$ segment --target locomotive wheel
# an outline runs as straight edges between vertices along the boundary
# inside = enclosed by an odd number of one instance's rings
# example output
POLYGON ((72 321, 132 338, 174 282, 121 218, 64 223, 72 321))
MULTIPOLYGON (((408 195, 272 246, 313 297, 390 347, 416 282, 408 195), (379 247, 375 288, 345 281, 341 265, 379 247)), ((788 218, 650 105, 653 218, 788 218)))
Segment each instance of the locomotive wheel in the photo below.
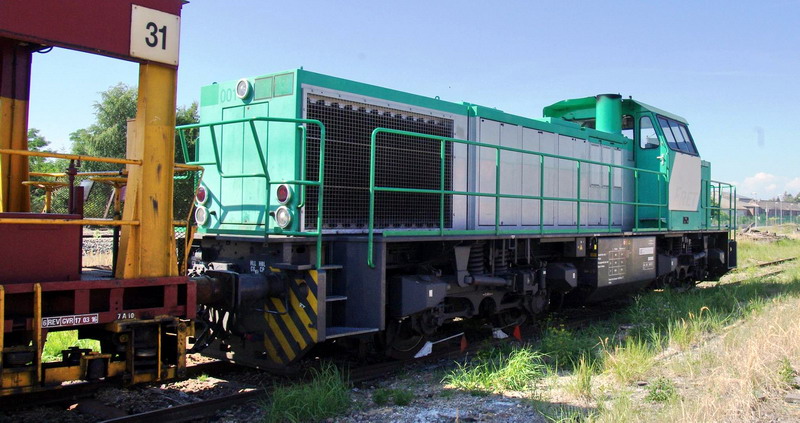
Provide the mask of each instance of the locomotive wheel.
POLYGON ((527 319, 526 313, 519 309, 511 309, 495 315, 493 319, 495 327, 503 330, 508 335, 512 335, 515 327, 523 325, 527 319))
POLYGON ((394 321, 390 322, 386 331, 386 353, 389 357, 400 360, 413 358, 416 353, 423 347, 428 338, 423 334, 418 333, 412 329, 410 319, 406 319, 400 322, 394 321))

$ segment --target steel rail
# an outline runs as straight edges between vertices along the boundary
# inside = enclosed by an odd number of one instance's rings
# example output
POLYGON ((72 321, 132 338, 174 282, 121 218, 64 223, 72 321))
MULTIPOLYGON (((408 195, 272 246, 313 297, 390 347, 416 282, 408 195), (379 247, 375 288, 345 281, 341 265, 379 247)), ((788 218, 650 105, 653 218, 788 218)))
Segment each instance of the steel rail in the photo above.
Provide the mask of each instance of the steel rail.
POLYGON ((262 400, 268 397, 268 391, 261 389, 256 389, 251 391, 247 391, 192 403, 167 408, 144 412, 127 416, 104 420, 103 423, 122 423, 145 422, 151 423, 155 421, 163 423, 183 422, 213 416, 223 409, 257 400, 262 400))

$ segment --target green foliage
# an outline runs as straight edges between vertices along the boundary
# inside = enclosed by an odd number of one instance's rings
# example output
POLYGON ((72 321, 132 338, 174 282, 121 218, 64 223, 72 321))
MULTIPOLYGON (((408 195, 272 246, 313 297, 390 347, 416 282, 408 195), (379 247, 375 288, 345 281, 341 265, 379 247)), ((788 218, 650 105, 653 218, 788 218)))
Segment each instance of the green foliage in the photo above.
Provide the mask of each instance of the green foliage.
POLYGON ((606 358, 604 362, 605 368, 620 381, 626 383, 632 382, 642 377, 653 367, 655 351, 649 343, 639 338, 631 337, 625 340, 623 344, 606 348, 606 358))
MULTIPOLYGON (((29 170, 32 172, 60 172, 64 170, 61 165, 64 160, 58 160, 32 156, 29 159, 29 170)), ((28 141, 28 151, 47 152, 52 152, 48 147, 50 144, 40 132, 40 130, 33 128, 29 128, 27 135, 28 141)))
POLYGON ((270 397, 270 401, 264 406, 266 412, 265 423, 320 421, 338 415, 347 411, 350 406, 350 397, 347 383, 333 364, 324 363, 319 371, 313 370, 313 378, 309 383, 298 385, 276 387, 270 397))
POLYGON ((599 340, 607 336, 608 328, 606 325, 600 324, 581 330, 568 330, 562 324, 549 326, 545 330, 541 339, 539 349, 557 369, 571 369, 580 359, 592 357, 595 353, 599 344, 599 340))
POLYGON ((69 331, 49 332, 42 352, 42 360, 45 362, 61 361, 62 357, 61 351, 77 346, 82 349, 89 349, 93 351, 100 351, 100 346, 99 341, 88 339, 78 339, 78 330, 73 330, 69 331))
POLYGON ((582 356, 573 367, 573 377, 569 381, 566 387, 567 390, 574 395, 579 397, 590 398, 592 397, 592 381, 596 371, 596 364, 588 357, 582 356))
MULTIPOLYGON (((199 121, 198 104, 195 100, 190 106, 179 106, 176 112, 176 126, 186 125, 200 122, 199 121)), ((198 129, 183 130, 187 146, 187 152, 189 156, 189 161, 196 161, 195 152, 195 145, 199 134, 198 129)), ((175 163, 185 163, 183 152, 178 131, 176 131, 175 138, 176 136, 175 159, 175 163)))
MULTIPOLYGON (((175 219, 180 220, 185 219, 188 217, 194 198, 197 182, 194 177, 194 173, 177 173, 174 183, 174 209, 175 219)), ((189 107, 182 106, 177 109, 176 114, 176 126, 190 124, 199 122, 198 107, 198 102, 193 102, 189 107)), ((195 160, 195 145, 198 135, 198 129, 186 130, 184 134, 188 149, 189 162, 195 160)), ((185 163, 183 152, 178 132, 176 130, 175 163, 185 163)))
MULTIPOLYGON (((134 118, 136 114, 138 93, 136 88, 120 83, 100 93, 101 99, 94 104, 96 121, 87 128, 77 130, 70 134, 73 153, 101 157, 111 157, 120 158, 126 156, 127 120, 134 118)), ((86 171, 109 170, 120 170, 120 165, 92 162, 87 162, 82 164, 81 170, 86 171)))
MULTIPOLYGON (((41 173, 54 173, 63 172, 67 166, 66 160, 30 156, 29 159, 29 171, 41 173)), ((37 128, 29 128, 27 135, 28 141, 28 151, 52 152, 48 147, 50 144, 37 128)), ((31 210, 36 211, 42 210, 44 203, 45 191, 39 188, 31 189, 31 210)), ((30 179, 39 180, 53 180, 52 178, 38 177, 33 177, 30 179)))
POLYGON ((796 373, 788 358, 785 357, 780 360, 778 372, 781 381, 787 385, 793 386, 796 373))
POLYGON ((532 388, 535 382, 543 378, 547 369, 541 353, 535 351, 530 347, 524 347, 513 350, 509 353, 498 348, 494 348, 480 352, 475 359, 468 363, 460 365, 444 377, 443 382, 456 388, 478 394, 508 390, 522 391, 532 388))
POLYGON ((646 399, 653 402, 669 402, 677 398, 677 390, 674 384, 671 380, 662 377, 661 376, 648 385, 646 399))
POLYGON ((378 405, 386 405, 390 401, 396 405, 403 406, 410 404, 414 397, 414 393, 409 390, 405 389, 378 388, 373 394, 373 401, 378 405))
POLYGON ((547 402, 535 399, 531 401, 532 406, 540 413, 541 413, 548 422, 555 423, 577 423, 593 421, 594 414, 589 412, 579 407, 564 404, 547 402))

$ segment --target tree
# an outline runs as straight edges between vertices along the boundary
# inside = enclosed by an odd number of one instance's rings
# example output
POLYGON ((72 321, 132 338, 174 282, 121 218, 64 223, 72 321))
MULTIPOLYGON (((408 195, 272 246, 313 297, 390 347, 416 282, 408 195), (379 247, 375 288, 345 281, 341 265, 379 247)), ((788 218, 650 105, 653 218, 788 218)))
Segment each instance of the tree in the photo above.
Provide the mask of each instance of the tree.
MULTIPOLYGON (((127 138, 127 121, 136 117, 138 90, 134 87, 119 83, 100 93, 100 100, 94 104, 96 121, 87 128, 78 129, 70 134, 73 153, 98 157, 113 157, 122 158, 126 156, 127 138)), ((101 214, 107 205, 107 201, 110 190, 109 186, 95 184, 95 188, 98 192, 91 195, 85 207, 87 214, 101 214), (101 196, 106 200, 92 199, 101 196)), ((194 194, 194 178, 184 178, 176 180, 175 193, 177 198, 189 198, 180 201, 181 209, 180 218, 185 218, 183 209, 188 209, 194 194)), ((176 125, 196 123, 198 119, 198 106, 196 102, 187 107, 183 106, 176 109, 176 125)), ((119 170, 123 169, 123 165, 89 162, 83 162, 80 171, 119 170)), ((197 134, 197 130, 188 132, 187 137, 191 160, 193 156, 194 144, 197 134)), ((176 133, 176 141, 175 162, 184 162, 180 141, 176 133)))
MULTIPOLYGON (((35 173, 55 173, 62 172, 66 169, 67 163, 64 159, 54 159, 42 157, 31 156, 29 159, 29 171, 35 173)), ((50 144, 37 128, 29 128, 27 135, 28 141, 28 150, 40 152, 53 152, 47 148, 50 144)), ((31 210, 38 211, 42 209, 44 203, 45 191, 39 188, 31 190, 31 210)), ((54 178, 48 177, 36 177, 33 176, 29 179, 36 180, 55 180, 54 178)))
MULTIPOLYGON (((31 156, 29 159, 29 168, 30 172, 39 172, 44 173, 63 172, 64 170, 62 160, 50 159, 43 157, 39 157, 31 156)), ((47 152, 53 152, 47 148, 49 146, 50 142, 46 140, 44 136, 40 134, 40 130, 33 128, 29 128, 27 136, 28 138, 28 151, 47 152)))
MULTIPOLYGON (((100 93, 101 101, 94 103, 96 122, 87 128, 77 130, 70 134, 73 153, 101 157, 112 157, 121 158, 126 156, 127 120, 135 117, 136 113, 138 92, 135 87, 130 87, 122 82, 100 93)), ((94 170, 121 170, 121 165, 93 162, 86 162, 82 164, 81 170, 87 171, 94 170)))
MULTIPOLYGON (((189 173, 185 172, 176 173, 174 188, 174 199, 173 206, 176 219, 186 219, 191 210, 196 188, 198 181, 194 172, 189 173)), ((177 109, 176 114, 176 126, 196 123, 199 121, 198 110, 198 102, 193 102, 189 107, 182 106, 177 109)), ((195 144, 198 134, 198 129, 184 131, 189 161, 195 160, 195 144)), ((176 130, 175 139, 175 163, 183 163, 185 162, 180 139, 178 132, 176 130)))
MULTIPOLYGON (((177 108, 176 115, 176 126, 191 124, 199 122, 198 104, 195 100, 189 107, 183 106, 177 108)), ((192 129, 184 131, 185 138, 187 143, 187 149, 190 161, 194 160, 194 148, 198 133, 198 129, 192 129)), ((175 163, 184 163, 184 159, 179 135, 176 130, 176 134, 175 163)))

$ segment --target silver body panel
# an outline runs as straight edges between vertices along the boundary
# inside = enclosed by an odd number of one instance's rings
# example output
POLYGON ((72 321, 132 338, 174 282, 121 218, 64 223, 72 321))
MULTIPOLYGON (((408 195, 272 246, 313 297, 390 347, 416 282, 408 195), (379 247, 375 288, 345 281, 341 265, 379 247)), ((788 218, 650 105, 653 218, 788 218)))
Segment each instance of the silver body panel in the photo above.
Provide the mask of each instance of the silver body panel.
MULTIPOLYGON (((471 118, 473 140, 478 142, 618 165, 633 167, 633 157, 631 152, 582 139, 483 118, 471 118)), ((578 168, 575 161, 507 151, 502 151, 500 158, 500 194, 525 195, 577 199, 578 168), (543 176, 540 168, 544 163, 543 176), (544 187, 540 180, 544 176, 544 187)), ((612 201, 633 202, 633 171, 614 168, 610 178, 607 166, 583 164, 581 170, 580 199, 606 201, 609 196, 609 181, 613 179, 611 191, 612 201)), ((500 226, 504 229, 537 229, 540 223, 540 200, 504 198, 500 200, 500 226)), ((471 149, 476 157, 475 177, 470 179, 473 191, 492 194, 496 191, 496 149, 476 146, 471 149)), ((549 229, 577 228, 577 201, 544 200, 541 206, 543 213, 541 223, 549 229)), ((581 228, 597 228, 608 227, 608 204, 581 202, 580 207, 581 228)), ((471 228, 486 229, 495 226, 495 198, 481 196, 475 203, 471 228)), ((633 227, 633 207, 628 205, 611 205, 611 228, 627 230, 633 227)), ((457 166, 454 171, 461 171, 457 166)))

